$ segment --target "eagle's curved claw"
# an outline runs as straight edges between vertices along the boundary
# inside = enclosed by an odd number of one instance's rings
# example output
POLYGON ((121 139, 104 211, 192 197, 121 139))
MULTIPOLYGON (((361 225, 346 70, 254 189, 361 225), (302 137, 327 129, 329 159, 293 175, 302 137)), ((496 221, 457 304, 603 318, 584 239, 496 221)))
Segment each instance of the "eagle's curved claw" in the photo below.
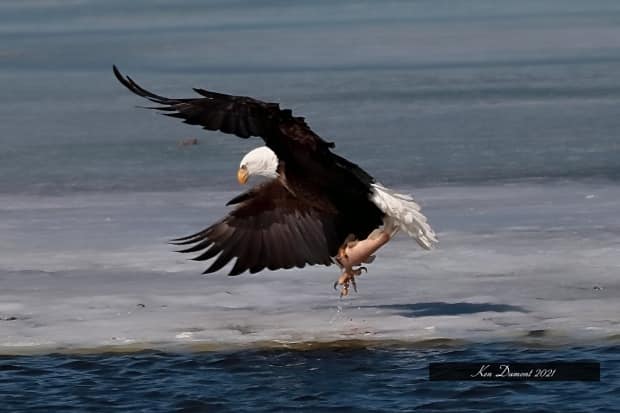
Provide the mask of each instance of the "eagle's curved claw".
POLYGON ((350 280, 354 290, 357 293, 358 292, 356 282, 354 277, 351 277, 351 280, 350 280))
POLYGON ((355 277, 361 275, 362 271, 367 273, 368 271, 366 267, 362 266, 361 267, 348 269, 344 269, 339 279, 334 282, 334 289, 337 290, 338 285, 342 285, 342 288, 340 292, 340 297, 347 296, 349 291, 349 287, 352 286, 354 291, 358 293, 355 277))
POLYGON ((342 286, 340 294, 341 297, 348 295, 350 284, 357 293, 357 287, 355 277, 360 275, 364 272, 368 272, 367 267, 360 265, 364 263, 369 263, 373 261, 375 256, 373 254, 390 239, 390 234, 385 231, 377 229, 370 234, 365 240, 357 240, 353 235, 349 235, 343 244, 339 249, 335 261, 342 270, 342 274, 334 284, 336 290, 338 285, 342 286))

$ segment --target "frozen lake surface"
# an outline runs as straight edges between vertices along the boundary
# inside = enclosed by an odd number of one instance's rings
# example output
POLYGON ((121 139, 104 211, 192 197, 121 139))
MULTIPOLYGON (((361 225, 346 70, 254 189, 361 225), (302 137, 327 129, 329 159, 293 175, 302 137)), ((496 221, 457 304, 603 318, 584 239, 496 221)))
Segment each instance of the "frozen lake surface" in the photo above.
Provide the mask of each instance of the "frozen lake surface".
POLYGON ((618 340, 620 160, 617 133, 620 128, 620 61, 617 18, 620 6, 613 1, 529 1, 516 3, 475 0, 466 5, 407 2, 235 2, 187 0, 176 2, 68 1, 64 2, 7 1, 0 4, 0 80, 4 98, 0 103, 0 352, 14 353, 111 346, 155 347, 247 345, 342 340, 532 340, 552 343, 618 340), (173 252, 166 240, 204 228, 225 213, 224 203, 235 194, 234 173, 242 155, 261 142, 214 135, 133 106, 142 103, 116 83, 110 70, 113 63, 155 92, 186 97, 194 86, 277 101, 303 115, 322 137, 337 142, 337 152, 360 164, 386 185, 414 193, 441 239, 438 249, 426 253, 403 236, 387 245, 359 283, 359 292, 341 300, 331 286, 338 273, 337 268, 310 268, 229 278, 221 274, 202 278, 203 265, 173 252), (177 141, 190 137, 200 139, 197 147, 177 148, 177 141))
POLYGON ((620 337, 619 307, 620 285, 617 274, 620 219, 617 213, 620 189, 609 183, 556 182, 507 184, 491 186, 431 187, 415 191, 440 238, 440 247, 426 253, 402 234, 382 249, 358 283, 359 291, 342 300, 331 286, 338 273, 337 267, 317 267, 229 277, 221 274, 200 276, 205 264, 187 260, 188 256, 174 253, 166 241, 206 226, 225 212, 224 202, 233 196, 232 192, 91 193, 62 196, 3 196, 0 200, 1 261, 0 322, 3 332, 0 343, 1 353, 24 353, 113 347, 137 349, 182 347, 223 349, 232 346, 273 346, 344 340, 363 340, 419 342, 430 340, 480 341, 517 341, 556 344, 587 342, 617 342, 620 337))

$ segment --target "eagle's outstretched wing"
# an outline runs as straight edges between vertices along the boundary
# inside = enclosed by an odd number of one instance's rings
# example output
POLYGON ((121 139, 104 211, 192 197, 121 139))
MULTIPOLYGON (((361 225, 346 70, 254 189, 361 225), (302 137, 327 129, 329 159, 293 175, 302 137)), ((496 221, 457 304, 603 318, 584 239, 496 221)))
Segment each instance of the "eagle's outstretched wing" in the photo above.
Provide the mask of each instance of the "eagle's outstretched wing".
POLYGON ((202 126, 204 129, 232 134, 242 138, 248 138, 254 136, 263 138, 266 144, 280 156, 284 149, 291 149, 290 145, 303 144, 308 151, 335 145, 325 141, 313 132, 302 117, 294 117, 290 109, 281 109, 278 103, 267 102, 244 96, 236 96, 208 91, 203 89, 193 89, 202 97, 176 99, 157 95, 139 86, 131 77, 122 75, 116 66, 112 66, 114 73, 119 82, 134 93, 160 105, 150 108, 162 111, 168 116, 179 118, 189 124, 202 126))
POLYGON ((261 137, 278 158, 279 166, 287 165, 279 172, 283 181, 277 179, 254 188, 233 200, 238 206, 225 218, 199 233, 173 241, 179 245, 192 245, 180 252, 202 252, 195 260, 215 259, 205 273, 216 272, 236 257, 230 276, 249 270, 252 274, 265 268, 272 269, 299 267, 315 264, 330 265, 339 248, 350 233, 362 240, 374 229, 381 225, 383 214, 370 199, 370 185, 375 180, 359 167, 329 150, 335 145, 324 140, 311 130, 303 118, 294 116, 289 109, 280 109, 279 104, 261 101, 250 97, 228 95, 199 89, 193 89, 202 97, 175 99, 157 95, 141 87, 129 77, 125 77, 114 67, 115 76, 130 91, 159 105, 152 109, 162 110, 166 115, 183 119, 186 123, 199 125, 208 130, 216 130, 246 138, 253 136, 261 137))
POLYGON ((220 269, 236 257, 236 261, 228 275, 238 275, 249 269, 252 274, 267 268, 271 270, 317 264, 330 265, 335 251, 342 242, 343 235, 336 230, 337 213, 328 206, 311 205, 292 196, 279 180, 275 179, 256 187, 229 202, 239 204, 228 216, 204 230, 190 236, 171 241, 177 245, 195 244, 179 252, 205 252, 193 259, 201 261, 217 257, 204 273, 211 273, 220 269))

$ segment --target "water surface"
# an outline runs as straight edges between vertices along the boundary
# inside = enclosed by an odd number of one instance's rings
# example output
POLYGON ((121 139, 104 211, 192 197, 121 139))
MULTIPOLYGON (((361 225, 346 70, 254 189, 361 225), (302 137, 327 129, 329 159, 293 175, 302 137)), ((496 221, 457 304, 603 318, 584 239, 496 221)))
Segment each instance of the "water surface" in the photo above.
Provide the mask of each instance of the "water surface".
POLYGON ((178 353, 144 352, 129 354, 50 355, 0 359, 0 395, 3 399, 3 408, 11 412, 59 411, 94 412, 129 411, 173 411, 184 412, 239 411, 264 412, 276 411, 391 412, 395 411, 490 412, 548 411, 581 412, 586 411, 611 412, 616 410, 620 378, 620 350, 616 345, 590 348, 572 347, 560 349, 532 348, 504 345, 439 346, 428 348, 405 346, 387 346, 358 343, 357 346, 319 346, 305 350, 270 349, 227 352, 178 353), (526 361, 531 362, 555 360, 585 361, 594 360, 602 362, 601 382, 428 382, 428 363, 446 361, 476 361, 490 358, 501 361, 526 361))

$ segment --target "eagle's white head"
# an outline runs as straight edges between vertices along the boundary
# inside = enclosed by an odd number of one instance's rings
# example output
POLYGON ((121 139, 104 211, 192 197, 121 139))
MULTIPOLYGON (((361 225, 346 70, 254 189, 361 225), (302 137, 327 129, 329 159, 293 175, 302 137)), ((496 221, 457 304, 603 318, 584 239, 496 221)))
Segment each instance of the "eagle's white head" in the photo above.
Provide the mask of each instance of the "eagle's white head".
POLYGON ((261 146, 251 151, 246 154, 241 161, 237 174, 237 178, 240 184, 245 184, 251 176, 262 176, 270 178, 276 178, 277 176, 278 159, 276 155, 272 150, 265 146, 261 146))

